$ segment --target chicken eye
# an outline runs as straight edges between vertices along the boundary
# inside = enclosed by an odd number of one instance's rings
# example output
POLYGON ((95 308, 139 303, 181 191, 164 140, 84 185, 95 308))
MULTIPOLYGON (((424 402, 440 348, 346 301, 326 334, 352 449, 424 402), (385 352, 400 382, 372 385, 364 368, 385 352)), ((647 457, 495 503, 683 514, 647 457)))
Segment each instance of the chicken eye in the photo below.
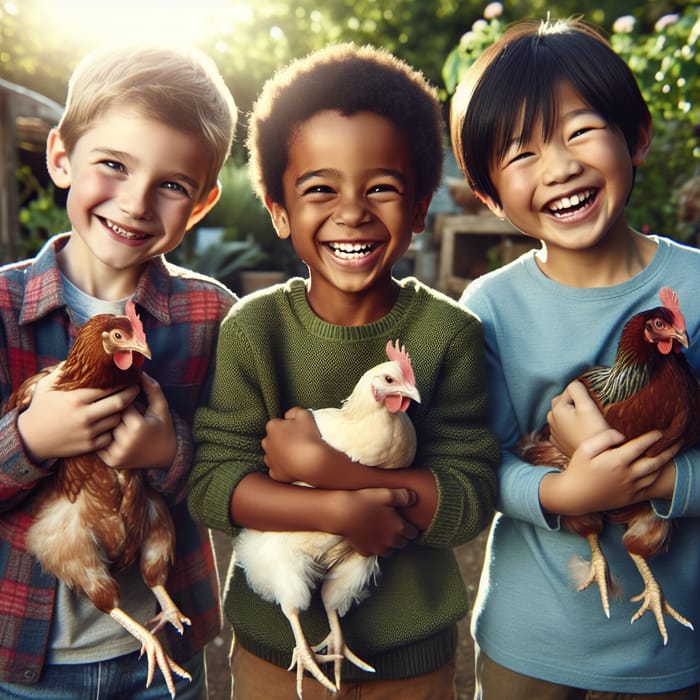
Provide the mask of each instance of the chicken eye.
POLYGON ((385 377, 385 382, 388 384, 392 384, 394 380, 393 379, 391 376, 387 375, 385 377))
POLYGON ((120 331, 114 331, 114 338, 117 340, 121 340, 123 336, 122 335, 120 331))

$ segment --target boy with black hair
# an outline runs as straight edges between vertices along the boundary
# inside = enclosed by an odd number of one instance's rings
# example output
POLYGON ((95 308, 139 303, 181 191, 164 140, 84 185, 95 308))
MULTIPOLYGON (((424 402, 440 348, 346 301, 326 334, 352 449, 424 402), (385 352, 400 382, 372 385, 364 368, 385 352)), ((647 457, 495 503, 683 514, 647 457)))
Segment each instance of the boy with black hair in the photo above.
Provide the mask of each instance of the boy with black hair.
POLYGON ((700 638, 697 633, 670 620, 665 647, 654 616, 663 616, 665 600, 696 624, 700 619, 700 548, 700 491, 696 475, 700 461, 697 447, 676 455, 676 445, 653 458, 643 454, 661 435, 657 430, 631 440, 609 427, 581 383, 569 382, 591 366, 611 366, 624 323, 638 311, 659 306, 659 289, 670 284, 679 296, 691 344, 686 356, 696 375, 700 370, 699 252, 662 237, 642 235, 628 225, 625 210, 637 168, 643 164, 651 144, 651 117, 632 73, 597 30, 579 20, 516 23, 476 61, 458 90, 450 120, 455 154, 475 192, 494 213, 543 245, 467 286, 461 301, 482 319, 486 339, 493 427, 503 447, 497 516, 493 524, 472 623, 477 649, 477 697, 487 700, 625 698, 677 700, 697 698, 700 675, 700 638), (561 516, 604 511, 650 500, 657 517, 674 520, 670 549, 650 563, 664 594, 647 585, 642 596, 631 598, 646 586, 622 544, 623 525, 606 524, 599 543, 626 599, 612 601, 610 619, 605 618, 596 584, 578 592, 568 570, 572 557, 590 558, 587 540, 562 529, 561 516), (571 458, 566 471, 528 464, 514 450, 520 437, 545 425, 549 411, 553 438, 571 458))

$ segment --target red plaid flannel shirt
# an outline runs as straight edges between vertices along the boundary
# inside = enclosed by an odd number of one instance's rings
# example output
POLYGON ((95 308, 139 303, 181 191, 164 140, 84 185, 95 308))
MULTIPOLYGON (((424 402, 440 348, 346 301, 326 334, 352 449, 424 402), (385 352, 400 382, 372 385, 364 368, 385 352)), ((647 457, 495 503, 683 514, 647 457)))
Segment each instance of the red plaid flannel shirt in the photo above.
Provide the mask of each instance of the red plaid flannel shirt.
MULTIPOLYGON (((133 296, 154 356, 144 369, 159 382, 169 402, 178 437, 177 457, 170 469, 149 471, 148 480, 169 499, 176 528, 177 549, 167 588, 178 605, 193 621, 183 636, 166 631, 168 647, 176 660, 187 660, 221 630, 221 616, 214 560, 207 532, 192 521, 183 498, 193 452, 191 430, 195 410, 206 398, 220 322, 236 299, 233 294, 217 282, 167 263, 163 257, 149 261, 133 296)), ((32 490, 47 468, 33 464, 24 451, 16 426, 16 410, 0 418, 0 681, 32 684, 39 678, 47 650, 56 584, 54 577, 43 574, 37 561, 24 550, 24 536, 31 519, 29 506, 32 490)), ((0 268, 0 386, 2 404, 21 382, 42 368, 65 358, 78 330, 67 314, 55 254, 68 238, 64 235, 51 239, 35 258, 0 268)))

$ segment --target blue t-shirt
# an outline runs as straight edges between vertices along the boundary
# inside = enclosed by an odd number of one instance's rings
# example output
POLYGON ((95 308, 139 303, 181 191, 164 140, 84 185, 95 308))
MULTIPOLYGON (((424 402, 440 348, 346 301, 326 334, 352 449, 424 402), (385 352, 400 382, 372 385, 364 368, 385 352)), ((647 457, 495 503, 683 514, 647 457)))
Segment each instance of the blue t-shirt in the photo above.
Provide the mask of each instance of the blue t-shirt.
MULTIPOLYGON (((568 570, 573 557, 591 558, 587 540, 559 528, 559 519, 543 512, 539 500, 539 484, 548 469, 522 462, 510 451, 521 435, 544 425, 551 399, 585 368, 612 364, 623 325, 634 313, 659 305, 658 291, 668 285, 677 291, 691 343, 686 355, 696 374, 700 374, 700 251, 661 238, 651 237, 659 246, 653 259, 642 272, 622 284, 601 288, 573 288, 556 283, 539 271, 533 250, 512 263, 474 281, 460 299, 483 320, 489 373, 492 427, 505 450, 499 473, 499 510, 492 527, 472 623, 474 638, 487 657, 517 672, 564 685, 611 692, 658 693, 686 687, 700 681, 700 634, 666 617, 669 640, 665 647, 651 611, 630 626, 630 620, 641 604, 629 599, 644 590, 640 575, 622 545, 623 525, 606 525, 600 541, 612 575, 623 591, 621 599, 611 599, 611 619, 605 618, 596 584, 578 593, 568 570)), ((669 551, 649 561, 670 605, 700 628, 700 449, 692 449, 676 457, 677 475, 673 500, 653 502, 658 515, 675 519, 669 551)))

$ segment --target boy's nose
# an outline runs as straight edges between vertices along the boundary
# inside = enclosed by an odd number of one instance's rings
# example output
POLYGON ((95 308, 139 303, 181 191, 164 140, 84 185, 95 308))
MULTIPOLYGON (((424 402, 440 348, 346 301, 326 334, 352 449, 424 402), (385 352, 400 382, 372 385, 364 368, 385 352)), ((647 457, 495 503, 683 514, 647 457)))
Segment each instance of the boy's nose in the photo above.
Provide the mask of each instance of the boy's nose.
POLYGON ((579 174, 582 170, 582 165, 579 159, 575 157, 566 147, 551 144, 545 150, 543 160, 543 181, 547 184, 554 184, 565 182, 569 179, 579 174))
POLYGON ((132 186, 123 192, 119 202, 120 209, 129 217, 136 220, 148 220, 151 216, 151 208, 149 192, 146 188, 132 186))
POLYGON ((334 212, 331 218, 336 225, 354 227, 369 221, 370 217, 368 209, 365 202, 360 197, 343 197, 334 212))

